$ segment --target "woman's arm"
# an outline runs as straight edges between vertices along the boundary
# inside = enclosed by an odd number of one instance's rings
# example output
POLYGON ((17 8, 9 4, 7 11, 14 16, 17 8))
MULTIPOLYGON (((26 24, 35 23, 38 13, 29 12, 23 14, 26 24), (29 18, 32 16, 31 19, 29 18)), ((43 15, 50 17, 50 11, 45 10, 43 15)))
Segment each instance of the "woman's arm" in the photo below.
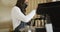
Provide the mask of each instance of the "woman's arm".
POLYGON ((16 7, 12 10, 15 10, 15 15, 17 19, 23 21, 24 22, 28 22, 32 19, 36 12, 34 9, 32 12, 25 16, 18 7, 16 7))

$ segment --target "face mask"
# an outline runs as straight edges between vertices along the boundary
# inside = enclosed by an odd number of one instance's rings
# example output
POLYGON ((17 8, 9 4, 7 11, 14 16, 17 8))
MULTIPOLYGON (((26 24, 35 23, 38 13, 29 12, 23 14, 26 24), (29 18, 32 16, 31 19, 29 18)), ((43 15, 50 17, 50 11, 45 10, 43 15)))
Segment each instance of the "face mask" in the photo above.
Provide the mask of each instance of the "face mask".
POLYGON ((27 6, 28 6, 25 2, 21 7, 21 12, 22 10, 23 14, 25 14, 27 6))
POLYGON ((22 5, 22 8, 26 9, 28 5, 25 3, 22 5))

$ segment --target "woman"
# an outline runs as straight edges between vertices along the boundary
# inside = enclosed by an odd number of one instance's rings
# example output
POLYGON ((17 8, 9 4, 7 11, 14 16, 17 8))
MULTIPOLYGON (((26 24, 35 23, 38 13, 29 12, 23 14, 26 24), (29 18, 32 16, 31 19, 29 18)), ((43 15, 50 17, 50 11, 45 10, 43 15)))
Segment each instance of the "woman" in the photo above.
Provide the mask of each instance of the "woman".
POLYGON ((27 15, 25 15, 25 8, 28 6, 26 5, 28 2, 28 0, 17 0, 16 7, 15 5, 12 9, 12 14, 11 12, 12 17, 13 27, 14 32, 19 32, 19 29, 24 28, 27 22, 28 22, 32 19, 36 12, 36 10, 31 11, 31 13, 27 15))

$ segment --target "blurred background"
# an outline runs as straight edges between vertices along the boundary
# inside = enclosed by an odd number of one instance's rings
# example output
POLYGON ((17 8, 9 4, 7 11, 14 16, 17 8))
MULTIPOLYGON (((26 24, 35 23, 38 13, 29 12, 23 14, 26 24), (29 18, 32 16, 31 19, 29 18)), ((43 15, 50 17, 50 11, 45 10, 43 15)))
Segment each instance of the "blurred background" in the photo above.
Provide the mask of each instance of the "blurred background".
MULTIPOLYGON (((4 6, 0 0, 0 32, 10 32, 12 30, 12 26, 11 15, 11 8, 13 7, 8 6, 4 6), (7 8, 8 8, 8 9, 7 10, 7 8)), ((29 0, 28 6, 26 10, 27 10, 26 13, 27 14, 34 9, 35 9, 36 6, 40 3, 45 3, 49 2, 60 1, 60 0, 29 0)), ((4 1, 9 2, 7 0, 4 1)), ((37 17, 36 15, 35 17, 37 17)), ((9 0, 9 1, 10 1, 11 0, 9 0)), ((13 2, 13 4, 14 4, 14 3, 13 2)))

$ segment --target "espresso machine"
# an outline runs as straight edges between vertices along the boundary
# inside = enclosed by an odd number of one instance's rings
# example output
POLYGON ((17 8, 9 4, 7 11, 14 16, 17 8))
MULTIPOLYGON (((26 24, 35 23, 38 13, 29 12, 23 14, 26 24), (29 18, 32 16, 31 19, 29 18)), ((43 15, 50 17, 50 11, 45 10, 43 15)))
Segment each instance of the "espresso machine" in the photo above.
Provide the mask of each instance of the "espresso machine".
MULTIPOLYGON (((42 19, 46 19, 47 21, 48 22, 44 24, 52 24, 52 28, 51 26, 52 30, 50 31, 55 32, 59 32, 60 30, 60 24, 59 26, 60 22, 60 11, 59 13, 60 9, 60 1, 56 1, 54 2, 44 3, 38 4, 38 7, 36 13, 40 15, 43 15, 45 17, 42 19)), ((45 28, 46 28, 46 27, 45 26, 45 28)), ((48 30, 49 30, 49 29, 48 28, 48 30)))

